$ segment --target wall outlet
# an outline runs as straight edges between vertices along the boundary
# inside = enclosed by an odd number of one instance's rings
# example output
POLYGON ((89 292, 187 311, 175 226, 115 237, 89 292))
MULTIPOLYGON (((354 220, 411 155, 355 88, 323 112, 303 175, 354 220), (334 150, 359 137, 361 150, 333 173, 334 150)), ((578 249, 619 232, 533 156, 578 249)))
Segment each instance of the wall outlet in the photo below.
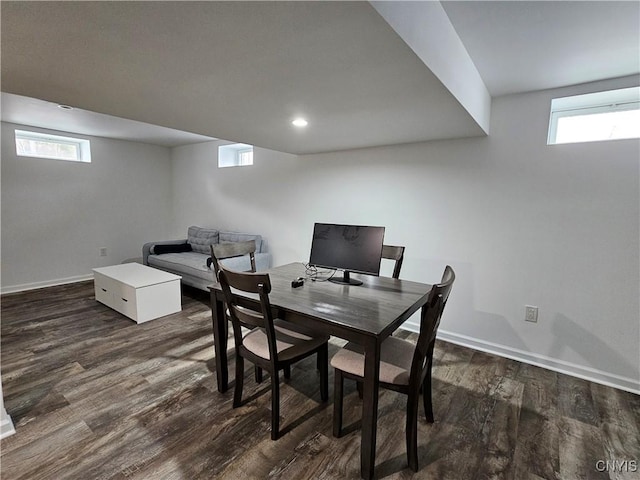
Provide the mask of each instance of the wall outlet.
POLYGON ((99 249, 99 253, 101 257, 106 257, 107 255, 107 248, 105 247, 103 247, 99 249))
POLYGON ((532 322, 537 323, 538 317, 538 308, 539 307, 526 305, 525 308, 525 320, 529 322, 532 322))

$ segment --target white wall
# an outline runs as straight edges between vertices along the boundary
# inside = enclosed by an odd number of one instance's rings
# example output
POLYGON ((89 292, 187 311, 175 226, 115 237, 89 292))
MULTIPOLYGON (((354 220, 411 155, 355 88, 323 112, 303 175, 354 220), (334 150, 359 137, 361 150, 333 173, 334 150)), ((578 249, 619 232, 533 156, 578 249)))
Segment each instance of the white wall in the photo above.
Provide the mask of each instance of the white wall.
POLYGON ((91 140, 92 160, 91 164, 16 157, 13 131, 16 127, 28 130, 32 128, 2 122, 1 200, 2 292, 48 285, 81 278, 91 278, 91 268, 119 263, 128 258, 141 257, 142 243, 168 236, 172 215, 171 168, 170 152, 168 148, 137 143, 82 136, 91 140), (107 247, 107 257, 98 256, 101 247, 107 247))
POLYGON ((313 222, 335 222, 386 225, 385 241, 408 247, 401 277, 427 282, 436 282, 448 262, 459 275, 440 329, 443 338, 632 390, 640 390, 640 146, 637 140, 546 146, 550 98, 632 85, 633 78, 616 81, 498 98, 493 101, 490 137, 434 142, 297 157, 256 148, 252 167, 216 169, 217 142, 173 149, 175 232, 183 232, 192 224, 260 233, 266 237, 275 265, 308 259, 313 222), (539 306, 538 324, 524 322, 525 304, 539 306))

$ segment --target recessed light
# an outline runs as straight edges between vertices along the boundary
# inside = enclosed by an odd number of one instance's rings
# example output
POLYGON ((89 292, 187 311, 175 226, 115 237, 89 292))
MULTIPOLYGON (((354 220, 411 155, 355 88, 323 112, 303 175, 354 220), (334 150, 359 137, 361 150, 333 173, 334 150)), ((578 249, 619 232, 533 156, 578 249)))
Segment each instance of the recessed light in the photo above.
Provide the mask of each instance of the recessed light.
POLYGON ((294 126, 299 127, 304 127, 308 125, 308 122, 303 118, 296 118, 291 122, 294 126))
POLYGON ((65 110, 73 110, 73 107, 66 105, 61 104, 57 106, 59 107, 58 108, 65 110))

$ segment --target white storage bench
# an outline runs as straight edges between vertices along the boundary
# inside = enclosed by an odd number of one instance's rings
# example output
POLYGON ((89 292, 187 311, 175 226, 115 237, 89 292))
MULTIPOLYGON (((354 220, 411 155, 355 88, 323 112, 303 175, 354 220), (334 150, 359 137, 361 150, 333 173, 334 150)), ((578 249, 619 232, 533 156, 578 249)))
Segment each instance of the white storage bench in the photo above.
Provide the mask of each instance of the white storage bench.
POLYGON ((181 311, 181 297, 180 276, 135 263, 126 263, 118 265, 94 269, 95 299, 139 323, 141 323, 181 311))

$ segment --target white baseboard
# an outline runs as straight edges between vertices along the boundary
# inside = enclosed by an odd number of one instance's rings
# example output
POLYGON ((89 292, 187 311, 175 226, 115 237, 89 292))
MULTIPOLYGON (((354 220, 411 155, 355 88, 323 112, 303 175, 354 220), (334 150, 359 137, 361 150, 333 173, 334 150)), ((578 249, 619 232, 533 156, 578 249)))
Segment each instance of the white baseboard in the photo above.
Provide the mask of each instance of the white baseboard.
MULTIPOLYGON (((518 361, 590 381, 640 395, 640 380, 621 376, 581 365, 502 345, 451 332, 439 330, 437 335, 438 339, 473 349, 518 361)), ((406 323, 402 328, 414 332, 418 332, 416 325, 406 323)))
POLYGON ((30 290, 65 284, 74 283, 82 281, 93 280, 93 274, 86 275, 83 275, 45 281, 3 287, 0 289, 0 293, 3 294, 12 293, 30 290))
POLYGON ((0 439, 7 437, 15 433, 15 429, 12 421, 10 417, 3 408, 0 414, 1 419, 0 424, 0 439))

